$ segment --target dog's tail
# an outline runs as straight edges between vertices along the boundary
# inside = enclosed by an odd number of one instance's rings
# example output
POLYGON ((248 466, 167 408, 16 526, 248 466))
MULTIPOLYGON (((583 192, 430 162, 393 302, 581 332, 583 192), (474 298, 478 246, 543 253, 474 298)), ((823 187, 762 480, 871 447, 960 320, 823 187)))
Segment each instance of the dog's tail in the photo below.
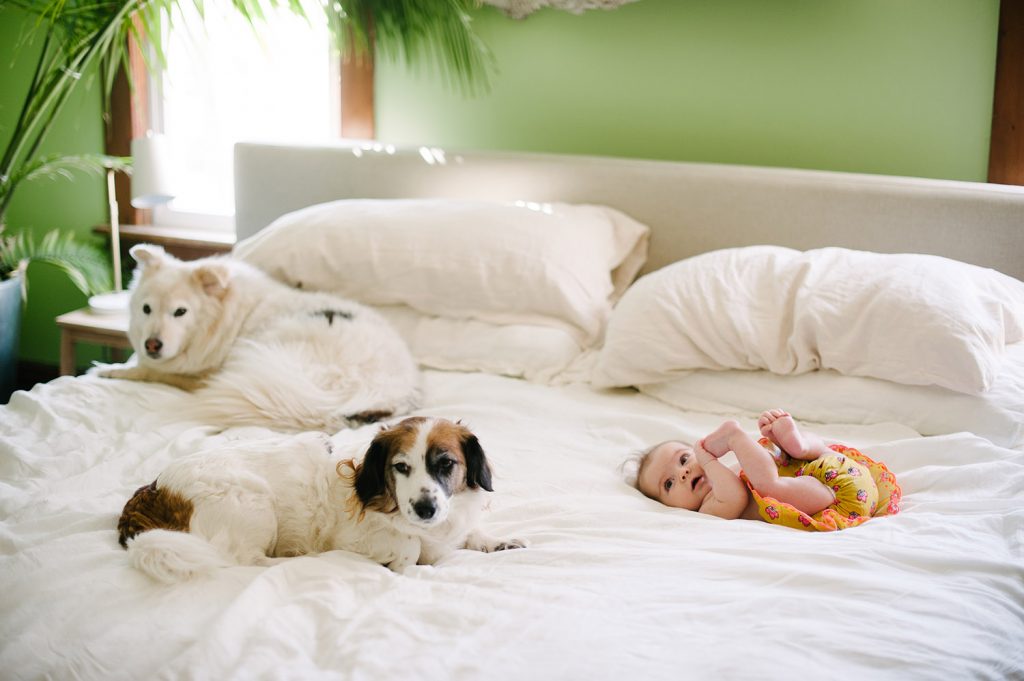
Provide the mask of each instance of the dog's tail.
POLYGON ((172 584, 196 577, 210 574, 219 568, 231 566, 236 564, 215 546, 202 537, 186 532, 158 529, 154 529, 140 533, 128 541, 127 550, 131 564, 160 582, 172 584))

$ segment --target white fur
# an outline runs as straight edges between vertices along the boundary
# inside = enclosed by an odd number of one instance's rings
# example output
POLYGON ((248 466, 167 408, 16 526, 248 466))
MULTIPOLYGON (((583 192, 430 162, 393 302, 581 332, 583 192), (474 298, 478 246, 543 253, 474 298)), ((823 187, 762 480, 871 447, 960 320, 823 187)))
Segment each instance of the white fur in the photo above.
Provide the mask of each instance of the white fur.
MULTIPOLYGON (((239 441, 214 451, 201 451, 173 462, 158 476, 157 487, 174 492, 193 502, 193 512, 188 533, 155 529, 142 532, 126 542, 131 564, 162 582, 174 582, 213 572, 217 568, 232 565, 268 565, 285 558, 339 549, 357 552, 398 572, 415 563, 431 564, 458 548, 492 551, 525 546, 520 540, 496 541, 476 529, 485 502, 485 490, 462 487, 449 497, 442 486, 416 475, 413 485, 395 486, 405 494, 430 494, 439 502, 435 516, 425 523, 408 503, 398 503, 398 510, 384 512, 361 507, 351 479, 340 474, 326 438, 320 434, 306 433, 256 441, 239 441)), ((415 446, 395 455, 425 470, 428 442, 426 436, 436 419, 417 419, 422 437, 417 437, 415 446)))
POLYGON ((196 391, 195 413, 186 414, 223 426, 255 425, 295 431, 312 430, 334 431, 361 421, 351 417, 367 412, 402 414, 414 409, 419 399, 419 370, 406 345, 389 324, 372 309, 335 295, 292 289, 246 263, 222 256, 183 263, 153 246, 141 245, 131 248, 140 268, 132 287, 129 334, 137 365, 110 366, 98 372, 102 376, 164 382, 196 391))
POLYGON ((232 565, 232 559, 226 556, 215 546, 201 537, 188 533, 155 529, 140 534, 131 542, 129 556, 132 565, 161 582, 171 584, 185 579, 211 574, 215 569, 232 565))

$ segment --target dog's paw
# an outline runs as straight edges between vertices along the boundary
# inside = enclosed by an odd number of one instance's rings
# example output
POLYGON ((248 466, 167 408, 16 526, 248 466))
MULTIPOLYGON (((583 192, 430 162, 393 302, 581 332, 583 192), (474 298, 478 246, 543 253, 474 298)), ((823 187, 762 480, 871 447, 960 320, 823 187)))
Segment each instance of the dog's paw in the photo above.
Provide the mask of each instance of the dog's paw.
POLYGON ((466 548, 483 552, 488 553, 507 550, 526 548, 528 544, 527 540, 517 539, 499 539, 482 534, 474 533, 467 539, 466 548))
POLYGON ((128 368, 117 365, 105 365, 99 364, 87 370, 86 374, 97 376, 103 378, 131 378, 131 372, 128 368))
POLYGON ((422 544, 419 538, 406 534, 403 538, 396 538, 394 543, 390 547, 389 555, 381 559, 377 558, 377 562, 381 563, 397 574, 402 574, 409 568, 417 564, 420 560, 422 544))
POLYGON ((526 548, 528 544, 527 540, 517 539, 514 538, 498 542, 489 548, 487 552, 492 552, 526 548))

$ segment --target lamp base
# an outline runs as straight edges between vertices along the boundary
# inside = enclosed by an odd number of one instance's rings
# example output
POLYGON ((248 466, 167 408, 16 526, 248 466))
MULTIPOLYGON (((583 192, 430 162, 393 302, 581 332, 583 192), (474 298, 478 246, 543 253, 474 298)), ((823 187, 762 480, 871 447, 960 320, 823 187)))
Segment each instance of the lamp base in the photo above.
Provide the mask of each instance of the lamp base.
POLYGON ((89 298, 89 310, 95 314, 113 315, 114 314, 126 314, 129 307, 130 291, 118 291, 94 295, 89 298))

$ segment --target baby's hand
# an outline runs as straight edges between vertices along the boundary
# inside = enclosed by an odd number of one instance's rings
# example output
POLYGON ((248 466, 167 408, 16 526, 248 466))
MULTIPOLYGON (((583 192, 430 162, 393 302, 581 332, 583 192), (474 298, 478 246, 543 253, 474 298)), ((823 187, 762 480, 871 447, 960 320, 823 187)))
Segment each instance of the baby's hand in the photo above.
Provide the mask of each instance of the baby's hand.
POLYGON ((717 457, 706 449, 704 440, 703 439, 694 444, 694 457, 703 469, 708 463, 717 459, 717 457))

